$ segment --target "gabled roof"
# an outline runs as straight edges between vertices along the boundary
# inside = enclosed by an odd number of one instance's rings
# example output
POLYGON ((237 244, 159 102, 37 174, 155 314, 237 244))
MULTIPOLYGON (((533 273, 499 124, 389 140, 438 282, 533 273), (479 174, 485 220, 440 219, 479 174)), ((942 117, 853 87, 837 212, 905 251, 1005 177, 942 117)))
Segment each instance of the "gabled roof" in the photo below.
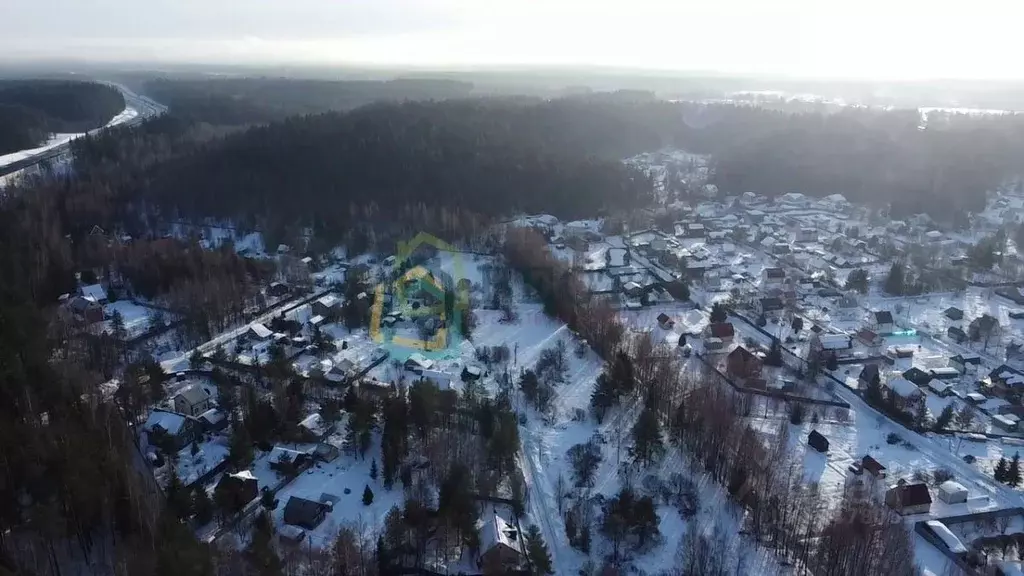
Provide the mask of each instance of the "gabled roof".
POLYGON ((206 389, 201 386, 193 384, 176 393, 175 398, 181 397, 190 405, 194 406, 210 399, 211 395, 206 389))
POLYGON ((300 422, 299 426, 305 429, 316 436, 322 436, 327 433, 328 425, 327 423, 320 414, 315 413, 309 415, 300 422))
POLYGON ((659 314, 657 318, 658 322, 663 323, 667 321, 672 320, 671 319, 668 315, 663 312, 659 314))
POLYGON ((813 430, 809 433, 808 440, 809 443, 815 443, 819 444, 828 445, 828 441, 826 437, 816 430, 813 430))
POLYGON ((785 273, 782 268, 774 267, 769 268, 765 268, 764 271, 765 277, 771 279, 781 279, 785 277, 785 273))
POLYGON ((759 360, 759 358, 752 353, 743 346, 738 346, 729 353, 728 357, 730 360, 734 358, 738 358, 745 362, 748 362, 752 360, 759 360))
POLYGON ((893 324, 893 317, 891 311, 877 311, 873 313, 876 324, 893 324))
POLYGON ((901 507, 909 507, 932 503, 932 499, 926 483, 914 483, 893 487, 889 492, 895 492, 901 507))
POLYGON ((925 385, 932 379, 932 375, 916 367, 912 367, 901 374, 905 379, 917 385, 925 385))
POLYGON ((178 413, 160 409, 155 409, 149 416, 143 427, 144 430, 151 433, 160 430, 174 436, 178 434, 184 426, 186 421, 186 416, 178 413))
POLYGON ((905 398, 910 398, 922 394, 920 389, 912 382, 903 378, 894 378, 885 383, 885 386, 898 396, 905 398))
POLYGON ((483 525, 480 530, 480 549, 485 552, 497 546, 505 546, 517 553, 521 555, 523 554, 520 544, 521 539, 514 528, 502 518, 498 514, 494 513, 491 517, 484 520, 483 525))
POLYGON ((295 496, 291 496, 285 506, 284 513, 284 521, 288 524, 302 526, 309 526, 317 524, 317 517, 325 510, 329 508, 326 504, 319 502, 295 496))
POLYGON ((92 285, 82 286, 80 290, 83 297, 92 302, 100 302, 105 300, 108 298, 107 293, 103 286, 97 283, 92 285))
POLYGON ((273 333, 271 330, 261 323, 254 323, 249 326, 249 331, 261 339, 265 339, 271 337, 273 333))
POLYGON ((781 299, 776 297, 769 297, 767 298, 762 298, 760 301, 762 311, 777 311, 783 309, 783 304, 781 299))
POLYGON ((862 460, 862 467, 867 471, 874 474, 877 474, 886 470, 886 467, 879 462, 870 455, 865 455, 862 460))

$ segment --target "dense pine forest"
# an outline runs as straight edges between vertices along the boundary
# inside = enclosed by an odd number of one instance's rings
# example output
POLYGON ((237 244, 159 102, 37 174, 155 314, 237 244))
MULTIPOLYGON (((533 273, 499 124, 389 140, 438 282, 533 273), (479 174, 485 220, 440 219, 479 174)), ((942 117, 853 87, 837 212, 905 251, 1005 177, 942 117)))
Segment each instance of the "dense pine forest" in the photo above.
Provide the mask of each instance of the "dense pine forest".
POLYGON ((204 78, 200 79, 162 78, 145 81, 143 88, 146 93, 156 100, 172 108, 177 116, 191 120, 227 125, 262 123, 283 119, 287 116, 349 110, 378 101, 424 100, 462 97, 469 96, 472 84, 456 81, 416 79, 400 79, 384 81, 354 81, 299 80, 280 78, 204 78))
POLYGON ((50 133, 66 133, 83 132, 101 126, 125 108, 124 100, 120 92, 115 88, 100 83, 44 80, 18 81, 0 81, 0 154, 38 146, 50 133))

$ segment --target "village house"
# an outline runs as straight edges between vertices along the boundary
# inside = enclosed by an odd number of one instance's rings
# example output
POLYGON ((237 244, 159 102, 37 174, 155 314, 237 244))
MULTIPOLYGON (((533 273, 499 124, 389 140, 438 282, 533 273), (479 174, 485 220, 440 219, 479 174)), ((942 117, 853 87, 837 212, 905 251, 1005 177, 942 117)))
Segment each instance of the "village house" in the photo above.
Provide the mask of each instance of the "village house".
POLYGON ((299 424, 300 432, 305 442, 318 442, 323 440, 334 431, 334 424, 326 421, 319 413, 313 413, 302 420, 299 424))
POLYGON ((967 333, 961 328, 956 326, 951 326, 947 328, 947 337, 959 344, 961 344, 967 341, 968 337, 967 333))
POLYGON ((894 403, 898 409, 911 414, 916 413, 919 404, 925 400, 925 395, 917 385, 901 377, 896 377, 890 379, 883 384, 888 391, 894 403))
POLYGON ((858 385, 861 390, 868 388, 871 383, 874 382, 881 384, 881 376, 878 364, 866 364, 862 369, 858 377, 858 385))
POLYGON ((901 479, 899 484, 889 489, 885 496, 885 503, 891 508, 901 515, 910 515, 927 514, 930 510, 932 499, 926 483, 907 483, 901 479))
POLYGON ((757 312, 761 315, 772 317, 776 317, 780 316, 785 307, 781 298, 772 297, 757 299, 756 306, 757 312))
POLYGON ((739 346, 727 355, 727 372, 730 377, 746 380, 759 378, 761 374, 763 363, 762 359, 758 357, 742 346, 739 346))
POLYGON ((341 309, 342 299, 338 296, 334 294, 328 294, 314 301, 311 306, 313 316, 321 316, 326 319, 330 319, 337 318, 341 309))
POLYGON ((225 474, 221 477, 214 490, 216 501, 226 508, 230 513, 238 513, 249 503, 258 497, 258 481, 251 471, 246 470, 235 473, 225 474))
POLYGON ((886 467, 884 466, 870 455, 866 455, 862 458, 861 465, 862 470, 866 472, 875 478, 884 478, 886 474, 886 467))
POLYGON ((961 374, 965 374, 968 372, 974 372, 981 364, 981 360, 980 356, 972 354, 959 354, 950 358, 949 362, 949 366, 956 369, 961 374))
POLYGON ((211 408, 201 414, 197 417, 201 424, 205 432, 213 434, 218 433, 226 429, 229 424, 227 414, 216 408, 211 408))
POLYGON ((931 374, 915 366, 913 366, 902 373, 902 377, 907 380, 908 380, 917 386, 925 386, 930 382, 932 378, 931 374))
POLYGON ((202 426, 198 420, 190 416, 158 408, 152 411, 141 429, 147 434, 147 443, 151 446, 161 446, 163 442, 167 442, 167 446, 175 451, 179 450, 199 439, 202 433, 202 426))
POLYGON ((295 496, 291 496, 285 506, 283 517, 285 523, 290 525, 312 530, 321 524, 330 508, 328 504, 295 496))
POLYGON ((871 330, 880 335, 888 335, 893 333, 895 326, 892 314, 890 311, 877 311, 872 313, 872 325, 870 326, 871 330))
POLYGON ((770 267, 764 269, 762 275, 762 284, 764 288, 780 288, 783 286, 785 279, 785 273, 782 268, 770 267))
POLYGON ((873 331, 865 328, 858 331, 856 335, 858 341, 865 346, 872 349, 876 349, 881 347, 884 341, 883 338, 873 331))
POLYGON ((733 341, 735 334, 734 326, 729 322, 722 322, 720 323, 713 323, 708 325, 707 334, 711 337, 716 338, 727 344, 733 341))
POLYGON ((480 553, 479 566, 489 573, 498 573, 517 569, 524 563, 525 557, 522 545, 522 539, 515 528, 496 513, 492 513, 483 523, 480 529, 480 553))
POLYGON ((961 321, 965 315, 961 309, 954 307, 949 307, 944 311, 944 315, 949 319, 955 321, 961 321))
POLYGON ((282 282, 272 282, 269 286, 267 290, 267 295, 271 297, 278 298, 288 295, 290 291, 290 287, 286 284, 282 282))
POLYGON ((94 301, 85 298, 80 296, 75 296, 68 300, 67 306, 74 316, 86 324, 92 324, 104 321, 104 314, 103 307, 94 301))
POLYGON ((274 446, 267 458, 268 466, 273 470, 285 476, 295 476, 310 466, 313 459, 309 453, 290 449, 279 446, 274 446))
POLYGON ((197 417, 209 410, 212 406, 212 398, 210 392, 203 387, 197 384, 192 384, 177 393, 172 399, 173 406, 176 412, 190 416, 197 417))
POLYGON ((97 283, 95 284, 87 285, 79 287, 79 296, 100 306, 104 306, 109 303, 108 295, 106 290, 101 284, 97 283))
POLYGON ((248 328, 240 337, 242 341, 255 344, 269 341, 273 336, 273 332, 271 330, 261 323, 253 323, 248 328))

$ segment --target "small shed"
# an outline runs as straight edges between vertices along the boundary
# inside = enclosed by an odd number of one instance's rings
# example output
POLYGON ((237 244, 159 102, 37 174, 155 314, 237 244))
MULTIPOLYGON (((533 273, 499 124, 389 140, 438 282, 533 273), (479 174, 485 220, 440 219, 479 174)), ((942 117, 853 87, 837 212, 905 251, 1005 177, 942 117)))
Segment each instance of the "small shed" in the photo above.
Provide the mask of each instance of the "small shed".
POLYGON ((948 504, 957 504, 966 502, 968 498, 968 491, 964 486, 957 482, 950 480, 941 484, 938 489, 938 498, 942 501, 948 504))
POLYGON ((962 320, 964 316, 963 310, 955 307, 951 307, 944 310, 944 315, 951 320, 958 321, 962 320))
POLYGON ((657 319, 659 326, 663 329, 671 329, 674 325, 674 321, 666 314, 663 312, 658 315, 657 319))
POLYGON ((808 437, 808 444, 818 452, 825 453, 829 450, 829 442, 827 438, 816 430, 812 430, 808 437))

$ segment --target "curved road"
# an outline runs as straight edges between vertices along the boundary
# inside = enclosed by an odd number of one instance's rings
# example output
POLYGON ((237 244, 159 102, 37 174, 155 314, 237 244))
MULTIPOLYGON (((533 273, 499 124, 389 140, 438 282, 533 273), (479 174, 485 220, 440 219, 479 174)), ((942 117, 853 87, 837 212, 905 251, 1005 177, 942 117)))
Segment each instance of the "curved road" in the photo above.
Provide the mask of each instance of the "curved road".
MULTIPOLYGON (((123 85, 111 82, 102 82, 120 90, 125 100, 125 111, 134 110, 137 114, 133 117, 123 122, 114 125, 119 126, 131 126, 136 125, 149 118, 161 115, 167 111, 167 107, 160 104, 144 96, 135 93, 123 85)), ((19 171, 36 165, 44 161, 56 158, 69 153, 72 140, 53 147, 31 156, 0 167, 0 177, 9 175, 19 171)), ((88 133, 94 133, 113 126, 109 124, 88 133)))

